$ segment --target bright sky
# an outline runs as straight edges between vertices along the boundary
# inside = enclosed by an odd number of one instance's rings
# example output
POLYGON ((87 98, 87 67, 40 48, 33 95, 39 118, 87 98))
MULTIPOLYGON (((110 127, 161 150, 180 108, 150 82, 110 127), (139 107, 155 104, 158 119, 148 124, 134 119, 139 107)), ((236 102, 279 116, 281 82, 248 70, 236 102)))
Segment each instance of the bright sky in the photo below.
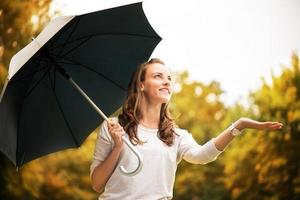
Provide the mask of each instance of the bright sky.
MULTIPOLYGON (((261 76, 270 81, 272 69, 275 75, 280 73, 282 65, 289 65, 292 52, 300 53, 300 0, 294 0, 183 0, 146 0, 143 4, 144 10, 152 26, 163 39, 153 53, 152 57, 161 58, 174 71, 188 70, 192 79, 208 83, 213 80, 220 82, 225 93, 221 98, 226 104, 233 104, 236 100, 245 101, 245 96, 250 90, 254 90, 261 85, 261 76)), ((54 0, 50 12, 58 10, 64 15, 82 14, 88 12, 131 3, 139 1, 119 0, 54 0)))

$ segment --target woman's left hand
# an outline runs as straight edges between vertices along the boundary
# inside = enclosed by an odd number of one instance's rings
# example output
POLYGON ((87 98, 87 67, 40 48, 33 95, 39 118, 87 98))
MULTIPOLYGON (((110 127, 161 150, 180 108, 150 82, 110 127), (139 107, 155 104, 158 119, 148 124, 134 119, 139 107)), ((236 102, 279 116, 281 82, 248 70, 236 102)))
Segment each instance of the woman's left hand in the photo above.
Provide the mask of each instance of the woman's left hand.
POLYGON ((283 125, 282 123, 276 122, 267 121, 265 122, 261 122, 247 118, 240 118, 239 120, 235 122, 235 127, 240 130, 246 129, 246 128, 262 130, 274 130, 281 129, 283 125))

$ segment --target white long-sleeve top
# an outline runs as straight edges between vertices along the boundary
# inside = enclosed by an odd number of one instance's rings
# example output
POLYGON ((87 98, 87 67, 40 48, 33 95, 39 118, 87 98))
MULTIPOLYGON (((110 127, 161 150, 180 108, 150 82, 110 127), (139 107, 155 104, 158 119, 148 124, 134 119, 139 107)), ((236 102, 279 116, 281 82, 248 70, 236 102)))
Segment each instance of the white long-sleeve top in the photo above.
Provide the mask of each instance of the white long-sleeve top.
MULTIPOLYGON (((136 176, 127 176, 121 173, 119 166, 124 166, 129 171, 136 169, 138 162, 136 157, 126 145, 125 145, 118 161, 117 166, 105 186, 104 192, 99 196, 99 200, 157 200, 172 199, 173 195, 173 188, 177 166, 182 159, 194 164, 205 164, 215 160, 221 152, 215 146, 213 139, 201 146, 193 139, 192 135, 185 130, 177 128, 174 131, 179 135, 175 137, 174 144, 170 147, 168 146, 159 139, 157 135, 158 129, 151 129, 138 125, 138 135, 141 141, 147 141, 142 145, 137 145, 136 147, 143 157, 143 168, 136 176)), ((103 162, 114 147, 114 143, 108 132, 106 121, 101 126, 98 135, 95 148, 94 157, 91 167, 91 175, 96 166, 103 162)))

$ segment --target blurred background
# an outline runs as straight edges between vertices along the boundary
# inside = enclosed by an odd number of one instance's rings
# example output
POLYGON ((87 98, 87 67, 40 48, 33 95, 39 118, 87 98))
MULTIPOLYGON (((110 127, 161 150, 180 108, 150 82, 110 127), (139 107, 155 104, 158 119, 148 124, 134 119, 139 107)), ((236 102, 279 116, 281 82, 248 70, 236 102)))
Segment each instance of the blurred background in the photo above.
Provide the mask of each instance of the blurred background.
MULTIPOLYGON (((178 167, 174 191, 174 200, 251 200, 255 199, 270 200, 295 200, 300 198, 300 71, 298 51, 300 47, 300 28, 299 24, 300 2, 295 0, 279 1, 261 1, 255 5, 252 1, 236 1, 232 0, 224 2, 213 0, 208 3, 204 1, 165 1, 160 3, 156 0, 144 2, 145 12, 154 28, 163 38, 152 56, 163 59, 174 73, 176 81, 175 92, 172 98, 171 109, 178 126, 191 132, 200 145, 216 136, 241 116, 263 121, 278 121, 284 124, 283 130, 271 132, 247 130, 242 136, 235 139, 217 161, 206 165, 193 165, 182 161, 178 167)), ((0 152, 0 199, 7 200, 67 200, 86 200, 97 199, 99 194, 92 191, 89 174, 89 167, 92 160, 95 140, 98 129, 96 129, 79 149, 71 149, 49 155, 31 162, 18 169, 0 152)), ((53 17, 68 14, 79 14, 97 9, 128 3, 130 1, 97 1, 39 0, 0 0, 0 92, 2 89, 11 57, 19 50, 29 43, 53 17)))

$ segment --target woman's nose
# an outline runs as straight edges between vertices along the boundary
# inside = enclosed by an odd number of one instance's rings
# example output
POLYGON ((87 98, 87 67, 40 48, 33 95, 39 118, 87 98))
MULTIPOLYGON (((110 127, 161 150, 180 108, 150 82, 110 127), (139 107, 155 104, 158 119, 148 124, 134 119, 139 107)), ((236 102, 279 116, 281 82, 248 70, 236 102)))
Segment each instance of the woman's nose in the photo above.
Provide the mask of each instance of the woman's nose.
POLYGON ((169 79, 165 79, 164 81, 164 85, 168 85, 169 86, 171 82, 169 79))

